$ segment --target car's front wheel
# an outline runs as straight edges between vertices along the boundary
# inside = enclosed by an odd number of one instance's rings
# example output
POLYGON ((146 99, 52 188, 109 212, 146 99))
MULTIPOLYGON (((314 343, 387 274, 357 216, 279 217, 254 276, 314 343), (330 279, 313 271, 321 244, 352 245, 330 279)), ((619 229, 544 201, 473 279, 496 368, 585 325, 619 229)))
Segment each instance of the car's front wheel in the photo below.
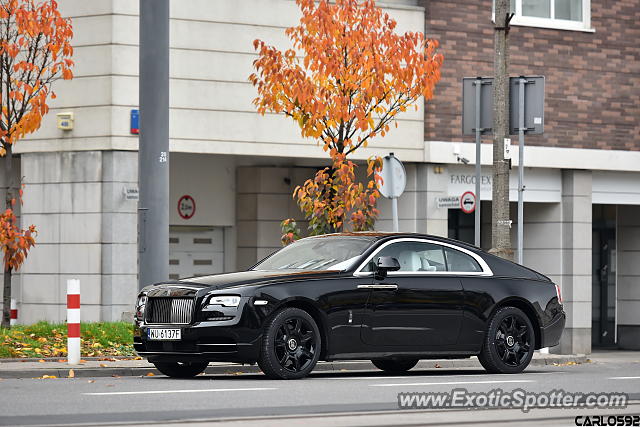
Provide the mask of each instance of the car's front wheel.
POLYGON ((502 307, 491 317, 481 352, 478 357, 483 367, 490 373, 520 373, 529 365, 533 355, 535 343, 535 335, 531 321, 523 311, 515 307, 502 307))
POLYGON ((313 370, 320 356, 321 344, 321 336, 317 325, 313 318, 305 311, 297 308, 289 307, 277 312, 266 324, 259 357, 258 364, 263 372, 269 377, 275 379, 297 379, 305 377, 313 370))
POLYGON ((375 359, 371 361, 377 368, 386 372, 393 373, 400 373, 405 372, 411 369, 418 363, 419 359, 375 359))
POLYGON ((208 362, 154 362, 154 364, 160 372, 170 377, 179 378, 191 378, 196 376, 201 373, 206 369, 208 362))

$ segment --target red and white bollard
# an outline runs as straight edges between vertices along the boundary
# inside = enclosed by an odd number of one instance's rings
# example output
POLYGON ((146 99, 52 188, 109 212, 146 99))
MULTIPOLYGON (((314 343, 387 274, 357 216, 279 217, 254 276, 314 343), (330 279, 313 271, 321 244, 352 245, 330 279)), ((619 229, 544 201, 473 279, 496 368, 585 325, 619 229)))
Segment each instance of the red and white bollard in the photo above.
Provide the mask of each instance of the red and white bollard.
POLYGON ((17 306, 17 302, 15 299, 11 299, 10 306, 10 326, 14 326, 17 322, 18 314, 17 306))
POLYGON ((67 316, 68 338, 67 348, 68 354, 68 364, 73 365, 79 364, 80 360, 80 281, 77 279, 69 279, 67 282, 67 316))

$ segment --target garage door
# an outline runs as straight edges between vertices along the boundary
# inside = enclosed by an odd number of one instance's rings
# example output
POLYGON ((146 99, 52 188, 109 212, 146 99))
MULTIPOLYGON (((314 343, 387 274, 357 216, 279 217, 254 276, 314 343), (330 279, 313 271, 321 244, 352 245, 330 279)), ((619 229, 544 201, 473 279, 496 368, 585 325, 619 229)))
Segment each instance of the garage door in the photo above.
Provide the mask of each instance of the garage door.
POLYGON ((224 268, 224 230, 220 227, 194 227, 172 226, 170 232, 169 277, 173 279, 222 273, 224 268))

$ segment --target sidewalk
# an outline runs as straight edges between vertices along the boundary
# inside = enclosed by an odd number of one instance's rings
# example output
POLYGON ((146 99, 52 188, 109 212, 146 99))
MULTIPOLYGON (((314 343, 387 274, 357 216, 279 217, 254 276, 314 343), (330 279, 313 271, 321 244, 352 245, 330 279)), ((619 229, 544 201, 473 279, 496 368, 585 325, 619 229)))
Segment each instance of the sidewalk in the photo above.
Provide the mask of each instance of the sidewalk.
MULTIPOLYGON (((144 360, 121 359, 100 360, 87 358, 81 365, 71 366, 57 358, 42 362, 32 359, 25 360, 17 359, 0 359, 0 378, 41 378, 46 375, 64 378, 68 376, 71 368, 75 377, 145 376, 150 374, 160 375, 153 365, 144 360)), ((318 362, 314 372, 323 371, 327 372, 372 371, 378 371, 369 361, 359 361, 318 362)), ((531 366, 575 364, 591 362, 585 355, 566 355, 542 354, 535 352, 531 366)), ((476 357, 467 359, 453 360, 423 360, 413 369, 462 368, 482 368, 476 357)), ((225 363, 211 363, 206 370, 206 374, 227 375, 235 375, 261 372, 257 365, 244 365, 225 363)), ((627 357, 618 361, 640 361, 640 352, 610 352, 617 354, 612 355, 608 354, 599 355, 597 361, 605 363, 622 358, 617 353, 627 353, 627 357)))

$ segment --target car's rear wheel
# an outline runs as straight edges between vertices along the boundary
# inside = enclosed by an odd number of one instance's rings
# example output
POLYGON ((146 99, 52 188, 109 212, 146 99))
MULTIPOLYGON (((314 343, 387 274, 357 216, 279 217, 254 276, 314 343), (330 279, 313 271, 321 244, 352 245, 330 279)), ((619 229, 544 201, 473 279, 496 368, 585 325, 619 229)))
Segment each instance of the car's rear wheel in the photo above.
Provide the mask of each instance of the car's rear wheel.
POLYGON ((518 373, 523 371, 529 364, 533 355, 535 343, 535 335, 531 321, 523 311, 515 307, 503 307, 493 315, 490 321, 481 352, 478 357, 483 367, 490 373, 518 373))
POLYGON ((405 372, 413 368, 418 363, 419 359, 375 359, 371 361, 377 368, 386 372, 393 373, 398 373, 405 372))
POLYGON ((266 324, 259 357, 258 364, 262 371, 269 377, 275 379, 297 379, 305 377, 313 370, 320 356, 321 344, 321 337, 319 329, 313 318, 305 311, 297 308, 289 307, 277 312, 266 324))
POLYGON ((154 362, 154 364, 160 372, 170 377, 179 378, 191 378, 201 373, 206 369, 208 362, 154 362))

